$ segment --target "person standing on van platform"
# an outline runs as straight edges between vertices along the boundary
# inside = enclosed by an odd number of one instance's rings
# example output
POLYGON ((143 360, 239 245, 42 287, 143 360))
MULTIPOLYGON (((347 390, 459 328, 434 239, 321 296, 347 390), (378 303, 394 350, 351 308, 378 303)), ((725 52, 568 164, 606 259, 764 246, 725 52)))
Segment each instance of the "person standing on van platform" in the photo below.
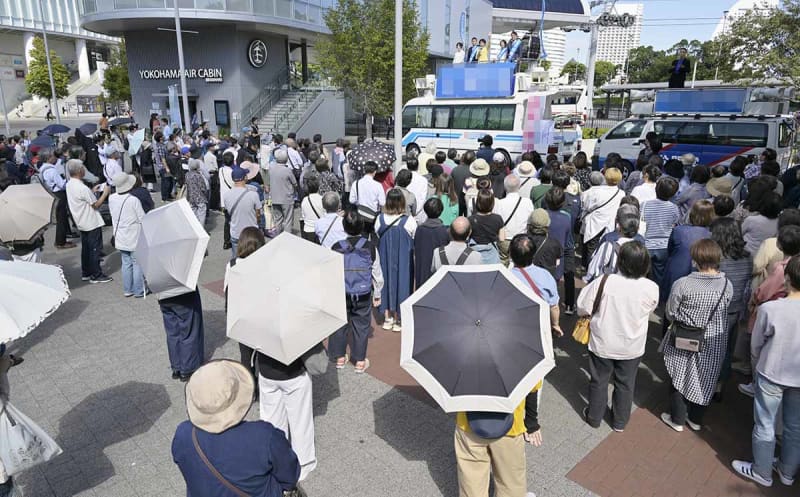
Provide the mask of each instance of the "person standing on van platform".
POLYGON ((670 71, 670 75, 668 87, 671 88, 684 88, 686 77, 690 69, 691 65, 690 61, 687 57, 687 52, 686 48, 680 48, 678 51, 678 58, 672 61, 670 71))

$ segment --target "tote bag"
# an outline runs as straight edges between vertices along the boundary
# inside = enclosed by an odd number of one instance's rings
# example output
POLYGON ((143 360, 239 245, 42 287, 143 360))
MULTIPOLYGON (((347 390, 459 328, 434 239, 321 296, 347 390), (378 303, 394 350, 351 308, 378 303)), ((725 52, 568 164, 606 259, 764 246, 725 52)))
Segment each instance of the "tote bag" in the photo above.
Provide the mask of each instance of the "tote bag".
POLYGON ((62 453, 62 449, 58 445, 44 430, 17 409, 9 402, 4 402, 0 411, 0 457, 8 475, 12 476, 45 462, 62 453))

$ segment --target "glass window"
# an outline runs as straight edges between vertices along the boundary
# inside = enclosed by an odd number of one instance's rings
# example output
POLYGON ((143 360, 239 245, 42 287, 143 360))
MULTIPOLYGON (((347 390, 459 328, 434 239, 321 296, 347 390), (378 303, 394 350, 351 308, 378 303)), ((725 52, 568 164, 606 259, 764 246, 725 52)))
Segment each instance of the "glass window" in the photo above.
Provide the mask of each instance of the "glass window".
MULTIPOLYGON (((610 132, 606 139, 616 139, 639 138, 646 122, 645 120, 633 120, 631 121, 626 121, 620 124, 610 132)), ((656 131, 657 133, 662 134, 660 132, 656 131)))
POLYGON ((456 129, 468 129, 469 117, 469 107, 465 106, 453 106, 453 118, 452 127, 456 129))
POLYGON ((515 105, 495 105, 489 107, 487 120, 486 129, 495 130, 510 131, 514 129, 515 105))
POLYGON ((254 12, 258 14, 273 16, 275 15, 275 0, 253 0, 253 4, 254 12))
POLYGON ((793 135, 793 130, 787 123, 783 122, 779 124, 779 130, 778 147, 790 147, 793 135))
POLYGON ((320 7, 311 5, 308 5, 308 22, 316 24, 321 24, 322 17, 321 16, 320 7))
POLYGON ((215 121, 217 126, 227 127, 230 125, 229 112, 229 101, 224 101, 214 100, 215 117, 215 121))
MULTIPOLYGON (((165 4, 164 0, 138 0, 138 4, 139 8, 155 8, 160 7, 164 8, 165 4)), ((172 6, 171 2, 169 6, 172 6)))
POLYGON ((486 129, 486 121, 488 109, 490 107, 483 105, 469 106, 469 112, 468 129, 486 129))
POLYGON ((195 0, 197 9, 218 10, 225 10, 225 0, 195 0))
POLYGON ((402 120, 402 124, 403 128, 409 128, 416 127, 416 116, 417 106, 407 106, 403 109, 402 120))
POLYGON ((766 147, 768 135, 768 124, 764 123, 732 122, 716 122, 709 125, 710 132, 705 143, 717 145, 725 145, 747 147, 766 147))
POLYGON ((294 19, 301 21, 307 21, 307 5, 305 2, 301 2, 296 0, 294 2, 294 19))
POLYGON ((434 107, 434 128, 449 128, 449 124, 450 108, 449 106, 434 107))
POLYGON ((127 9, 136 8, 137 4, 136 0, 115 0, 115 9, 127 9))
POLYGON ((250 0, 227 0, 227 11, 246 12, 250 12, 250 0))
POLYGON ((420 128, 430 128, 432 123, 433 108, 428 106, 407 106, 403 112, 403 128, 411 128, 415 127, 420 128))
POLYGON ((276 0, 276 15, 280 17, 291 18, 292 16, 292 9, 291 0, 276 0))

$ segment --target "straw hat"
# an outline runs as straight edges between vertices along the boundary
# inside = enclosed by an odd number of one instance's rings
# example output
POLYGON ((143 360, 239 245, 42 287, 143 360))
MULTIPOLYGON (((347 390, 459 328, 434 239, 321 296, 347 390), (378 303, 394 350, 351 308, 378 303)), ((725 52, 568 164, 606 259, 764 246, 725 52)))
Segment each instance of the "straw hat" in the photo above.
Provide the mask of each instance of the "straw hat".
POLYGON ((534 176, 536 172, 535 167, 530 161, 522 161, 517 167, 518 176, 522 178, 526 178, 534 176))
POLYGON ((121 194, 127 193, 135 186, 136 178, 132 175, 128 174, 124 172, 119 172, 112 177, 112 181, 116 189, 116 193, 121 194))
POLYGON ((480 177, 489 175, 490 171, 490 167, 488 163, 483 159, 479 158, 472 162, 470 166, 470 172, 473 176, 480 177))
POLYGON ((713 197, 721 195, 731 195, 732 191, 732 187, 731 182, 727 179, 723 177, 716 177, 709 180, 706 185, 706 188, 709 194, 713 197))
POLYGON ((242 364, 229 360, 215 360, 204 365, 194 372, 186 386, 186 400, 188 416, 193 425, 209 433, 220 433, 238 424, 243 421, 252 404, 255 386, 253 376, 242 364))

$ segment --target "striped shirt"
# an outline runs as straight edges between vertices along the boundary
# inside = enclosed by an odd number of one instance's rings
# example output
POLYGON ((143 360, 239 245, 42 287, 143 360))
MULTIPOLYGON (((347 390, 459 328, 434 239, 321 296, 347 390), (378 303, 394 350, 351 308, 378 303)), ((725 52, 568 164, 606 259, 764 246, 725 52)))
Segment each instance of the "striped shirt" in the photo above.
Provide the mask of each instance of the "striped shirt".
POLYGON ((748 301, 750 296, 750 282, 752 275, 753 264, 751 257, 744 257, 737 260, 731 259, 726 257, 721 260, 719 269, 731 283, 733 290, 733 297, 729 305, 728 310, 729 314, 737 313, 745 310, 748 301))
POLYGON ((643 208, 643 218, 646 223, 645 242, 646 248, 650 250, 665 249, 668 247, 668 242, 673 228, 678 222, 680 215, 678 207, 671 202, 658 199, 647 201, 643 208))

